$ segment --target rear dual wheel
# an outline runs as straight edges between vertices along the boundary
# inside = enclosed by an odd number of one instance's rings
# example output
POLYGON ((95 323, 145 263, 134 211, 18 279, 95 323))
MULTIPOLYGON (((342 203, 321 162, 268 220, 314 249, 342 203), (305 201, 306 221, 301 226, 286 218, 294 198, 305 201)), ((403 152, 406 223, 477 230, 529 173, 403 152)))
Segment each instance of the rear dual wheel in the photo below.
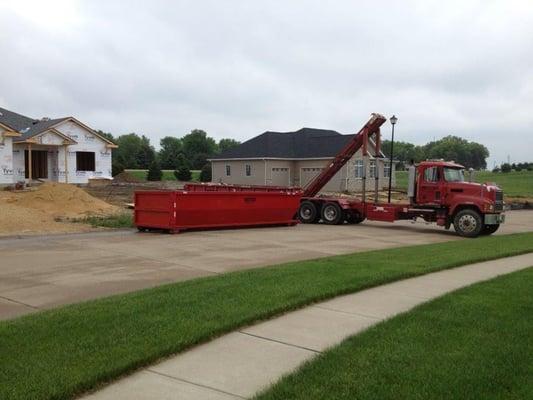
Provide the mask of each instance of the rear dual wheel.
POLYGON ((326 203, 322 208, 322 219, 324 223, 332 225, 341 224, 344 220, 344 213, 341 207, 336 203, 326 203))
POLYGON ((320 218, 316 205, 310 201, 303 201, 300 205, 298 212, 298 218, 302 223, 306 223, 308 224, 313 223, 317 223, 320 218))
POLYGON ((334 225, 337 224, 341 224, 344 220, 344 213, 341 207, 336 203, 327 203, 322 206, 320 210, 314 202, 305 200, 301 204, 298 211, 298 219, 303 223, 317 223, 321 219, 326 224, 334 225))

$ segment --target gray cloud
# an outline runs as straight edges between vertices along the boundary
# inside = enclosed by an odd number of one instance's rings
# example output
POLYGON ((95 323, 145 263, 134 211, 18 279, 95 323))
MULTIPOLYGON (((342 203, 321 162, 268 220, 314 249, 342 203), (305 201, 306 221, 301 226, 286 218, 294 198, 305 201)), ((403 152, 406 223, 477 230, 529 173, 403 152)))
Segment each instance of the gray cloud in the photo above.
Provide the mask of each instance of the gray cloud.
POLYGON ((487 144, 492 154, 491 160, 501 162, 509 153, 514 160, 531 160, 533 114, 533 7, 529 1, 455 2, 410 1, 406 2, 300 1, 285 2, 215 1, 18 1, 0 2, 0 48, 4 56, 1 64, 0 105, 33 116, 75 115, 93 127, 119 134, 133 131, 148 135, 156 145, 163 135, 182 135, 194 128, 203 128, 216 138, 229 137, 245 140, 265 130, 291 130, 306 126, 329 128, 348 133, 356 130, 372 111, 399 115, 398 138, 421 143, 452 133, 487 144))

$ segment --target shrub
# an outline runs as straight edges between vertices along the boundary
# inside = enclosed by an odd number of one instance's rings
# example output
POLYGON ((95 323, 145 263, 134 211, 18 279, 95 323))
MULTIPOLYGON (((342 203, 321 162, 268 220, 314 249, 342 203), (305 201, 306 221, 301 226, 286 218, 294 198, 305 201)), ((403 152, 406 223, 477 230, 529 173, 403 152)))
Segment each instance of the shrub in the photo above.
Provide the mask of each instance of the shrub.
POLYGON ((123 164, 118 161, 113 161, 112 164, 112 177, 114 177, 124 171, 125 168, 123 164))
POLYGON ((161 181, 162 177, 162 171, 159 163, 157 159, 154 159, 150 164, 147 174, 147 180, 150 181, 161 181))
POLYGON ((208 163, 202 167, 200 174, 200 181, 203 182, 211 182, 212 178, 212 172, 211 165, 208 163))
POLYGON ((175 176, 177 180, 187 182, 191 180, 192 176, 190 169, 187 166, 183 165, 179 167, 174 171, 174 176, 175 176))
POLYGON ((503 173, 507 173, 511 172, 512 169, 510 164, 508 163, 503 163, 501 166, 501 170, 503 173))

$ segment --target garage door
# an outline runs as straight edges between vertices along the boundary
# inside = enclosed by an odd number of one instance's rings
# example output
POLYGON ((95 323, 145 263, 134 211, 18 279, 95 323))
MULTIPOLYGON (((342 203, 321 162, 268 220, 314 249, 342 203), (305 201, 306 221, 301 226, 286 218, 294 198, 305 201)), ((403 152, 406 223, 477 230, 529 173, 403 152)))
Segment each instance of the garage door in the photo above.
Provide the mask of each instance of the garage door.
POLYGON ((272 181, 272 185, 277 186, 286 186, 290 185, 289 178, 289 168, 283 168, 273 167, 271 177, 272 181))
POLYGON ((306 168, 301 168, 301 186, 304 187, 321 172, 322 172, 323 168, 317 167, 304 167, 306 168))

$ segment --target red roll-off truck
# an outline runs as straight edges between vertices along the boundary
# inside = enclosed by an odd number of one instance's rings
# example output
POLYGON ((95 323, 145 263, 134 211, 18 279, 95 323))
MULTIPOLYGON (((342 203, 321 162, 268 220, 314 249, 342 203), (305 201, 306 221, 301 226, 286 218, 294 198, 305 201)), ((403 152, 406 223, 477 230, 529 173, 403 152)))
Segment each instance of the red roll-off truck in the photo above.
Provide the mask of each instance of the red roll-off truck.
POLYGON ((339 152, 331 163, 314 179, 306 186, 298 212, 298 219, 304 223, 317 223, 321 221, 326 224, 359 223, 366 219, 376 221, 393 222, 397 220, 414 220, 421 218, 428 222, 433 222, 448 229, 453 224, 455 230, 460 236, 471 237, 494 233, 505 219, 504 211, 503 192, 499 187, 491 183, 480 184, 466 181, 463 166, 457 163, 438 160, 431 160, 422 162, 409 168, 408 192, 409 203, 378 203, 378 167, 375 174, 375 193, 373 201, 366 197, 367 178, 366 174, 369 152, 368 139, 374 137, 375 157, 379 157, 381 140, 380 127, 387 119, 379 114, 373 114, 370 119, 353 139, 339 152), (316 196, 325 185, 348 161, 361 147, 363 155, 362 197, 357 199, 316 196))

